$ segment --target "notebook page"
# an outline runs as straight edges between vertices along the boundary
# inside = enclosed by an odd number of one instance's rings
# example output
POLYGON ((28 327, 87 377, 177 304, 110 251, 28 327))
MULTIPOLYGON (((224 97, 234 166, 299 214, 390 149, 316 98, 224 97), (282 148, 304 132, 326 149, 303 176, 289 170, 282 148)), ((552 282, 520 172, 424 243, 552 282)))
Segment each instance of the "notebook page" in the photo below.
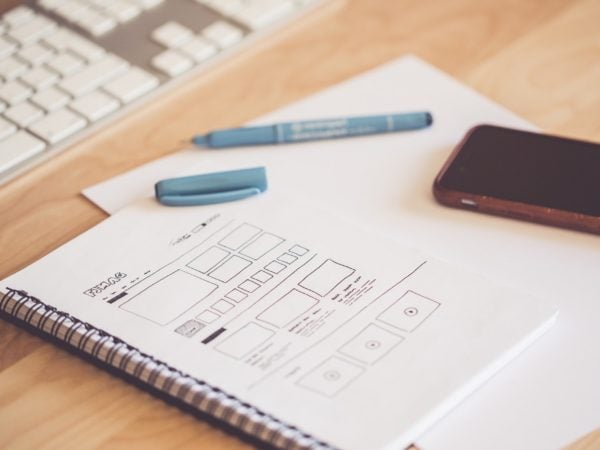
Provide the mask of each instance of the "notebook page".
POLYGON ((105 330, 149 354, 193 376, 218 387, 334 446, 351 449, 404 447, 550 326, 556 313, 554 305, 493 284, 481 278, 467 274, 345 222, 305 203, 268 194, 241 202, 206 207, 168 208, 148 199, 132 205, 2 283, 0 287, 24 289, 45 302, 105 330))

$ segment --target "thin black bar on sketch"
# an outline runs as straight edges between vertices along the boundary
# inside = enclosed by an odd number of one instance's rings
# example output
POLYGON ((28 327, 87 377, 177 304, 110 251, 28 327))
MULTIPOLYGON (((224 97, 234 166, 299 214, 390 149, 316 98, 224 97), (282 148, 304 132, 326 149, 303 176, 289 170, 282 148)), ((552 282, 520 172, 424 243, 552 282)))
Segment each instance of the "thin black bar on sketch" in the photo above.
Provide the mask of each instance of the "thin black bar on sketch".
POLYGON ((127 292, 123 292, 108 300, 107 303, 111 304, 114 303, 120 299, 126 296, 127 294, 127 292))
POLYGON ((226 328, 220 328, 211 334, 201 341, 204 344, 208 344, 219 336, 226 331, 226 328))

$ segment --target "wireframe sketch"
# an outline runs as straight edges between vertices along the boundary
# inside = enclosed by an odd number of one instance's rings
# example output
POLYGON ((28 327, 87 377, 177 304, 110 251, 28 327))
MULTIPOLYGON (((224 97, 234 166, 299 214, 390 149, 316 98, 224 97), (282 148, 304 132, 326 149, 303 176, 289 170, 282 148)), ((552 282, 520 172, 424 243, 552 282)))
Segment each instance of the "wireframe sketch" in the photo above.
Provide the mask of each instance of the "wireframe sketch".
POLYGON ((289 249, 289 252, 297 256, 304 256, 309 250, 299 245, 295 245, 289 249))
POLYGON ((355 270, 349 267, 329 259, 327 259, 317 268, 303 279, 299 284, 302 287, 321 296, 326 296, 336 287, 355 272, 355 270))
POLYGON ((259 259, 265 255, 283 242, 284 242, 284 239, 273 234, 269 233, 264 233, 241 250, 240 253, 241 254, 255 260, 259 259))
POLYGON ((225 297, 228 299, 232 300, 237 303, 241 302, 243 300, 247 297, 247 293, 241 291, 237 289, 235 289, 227 293, 225 297))
POLYGON ((369 324, 357 335, 341 347, 340 346, 339 352, 347 356, 366 364, 373 364, 388 353, 403 340, 403 337, 392 333, 374 324, 369 324))
POLYGON ((287 264, 291 264, 297 260, 298 259, 297 256, 293 255, 289 253, 285 253, 280 256, 276 259, 287 264))
POLYGON ((183 336, 187 337, 191 337, 197 333, 201 329, 205 326, 205 325, 198 322, 194 320, 189 320, 175 329, 175 332, 183 336))
POLYGON ((243 281, 238 287, 241 290, 251 293, 257 290, 260 286, 261 285, 255 282, 256 281, 248 280, 243 281))
POLYGON ((221 299, 212 305, 212 309, 213 309, 218 312, 223 314, 230 310, 235 306, 231 303, 223 299, 221 299))
POLYGON ((252 277, 251 278, 262 283, 264 283, 268 281, 273 278, 273 275, 263 270, 262 270, 252 275, 252 277))
POLYGON ((237 250, 259 234, 263 230, 255 226, 245 223, 235 229, 221 240, 219 244, 225 247, 233 250, 237 250))
POLYGON ((208 249, 191 261, 187 266, 202 273, 206 273, 212 269, 226 258, 230 253, 218 247, 213 246, 208 249))
POLYGON ((274 333, 273 331, 266 328, 255 323, 250 322, 230 336, 225 340, 215 347, 215 349, 235 359, 240 359, 245 355, 251 352, 270 338, 274 333))
POLYGON ((264 267, 264 269, 275 274, 279 274, 282 271, 287 267, 286 265, 276 261, 272 261, 264 267))
POLYGON ((335 356, 324 361, 298 381, 296 385, 329 397, 333 397, 349 385, 366 370, 361 367, 335 356))
POLYGON ((400 298, 378 316, 377 319, 394 327, 401 330, 411 332, 415 330, 425 320, 441 305, 436 301, 421 295, 413 291, 409 290, 400 298))
POLYGON ((209 276, 217 280, 224 282, 228 282, 243 271, 245 269, 253 263, 245 259, 238 256, 234 255, 219 266, 211 272, 210 271, 209 276))
POLYGON ((286 294, 257 316, 258 320, 265 322, 280 328, 284 327, 319 303, 318 300, 296 289, 293 289, 286 294))
POLYGON ((208 310, 204 310, 204 311, 197 315, 196 318, 199 321, 206 323, 211 323, 218 319, 220 315, 212 311, 208 310))
POLYGON ((213 292, 218 286, 181 270, 177 270, 151 285, 120 306, 120 308, 161 325, 167 324, 194 306, 213 292))

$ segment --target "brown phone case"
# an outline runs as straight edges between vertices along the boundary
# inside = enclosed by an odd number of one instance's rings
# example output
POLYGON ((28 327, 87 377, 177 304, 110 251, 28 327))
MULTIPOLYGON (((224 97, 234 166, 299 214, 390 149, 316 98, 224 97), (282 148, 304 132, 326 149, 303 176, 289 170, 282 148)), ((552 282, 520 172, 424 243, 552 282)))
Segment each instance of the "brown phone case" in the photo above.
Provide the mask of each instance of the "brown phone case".
POLYGON ((454 150, 436 177, 433 186, 433 195, 439 203, 449 206, 474 211, 517 219, 554 226, 593 233, 600 234, 600 217, 591 216, 567 211, 549 208, 487 196, 447 189, 440 183, 447 171, 473 132, 485 124, 471 128, 454 150))

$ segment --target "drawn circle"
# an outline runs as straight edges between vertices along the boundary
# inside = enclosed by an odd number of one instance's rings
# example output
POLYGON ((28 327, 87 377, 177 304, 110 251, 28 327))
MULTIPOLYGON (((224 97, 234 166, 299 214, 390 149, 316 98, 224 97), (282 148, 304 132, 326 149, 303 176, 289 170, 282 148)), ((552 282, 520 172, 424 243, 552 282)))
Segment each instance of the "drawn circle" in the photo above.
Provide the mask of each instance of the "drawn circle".
POLYGON ((381 346, 381 342, 376 340, 369 340, 365 343, 365 347, 368 349, 373 350, 378 348, 381 346))
POLYGON ((337 381, 341 376, 341 374, 336 370, 327 370, 323 375, 326 380, 331 381, 337 381))
POLYGON ((404 311, 405 314, 410 317, 417 315, 419 311, 418 310, 416 307, 407 307, 404 311))

